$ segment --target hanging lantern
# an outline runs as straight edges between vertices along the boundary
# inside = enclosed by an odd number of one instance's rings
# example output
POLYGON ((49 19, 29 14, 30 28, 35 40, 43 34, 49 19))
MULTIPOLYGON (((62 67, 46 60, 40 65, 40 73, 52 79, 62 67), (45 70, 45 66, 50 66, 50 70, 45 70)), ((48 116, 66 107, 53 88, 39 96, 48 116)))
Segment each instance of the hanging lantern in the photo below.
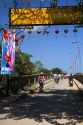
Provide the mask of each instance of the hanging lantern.
POLYGON ((3 36, 5 40, 8 40, 8 31, 6 30, 3 31, 3 36))
POLYGON ((19 43, 17 42, 19 41, 17 37, 15 39, 15 43, 19 43))
POLYGON ((18 42, 19 40, 16 36, 15 41, 16 46, 18 46, 18 42))
POLYGON ((75 28, 73 30, 74 34, 75 32, 75 36, 76 38, 76 34, 78 30, 75 28))
POLYGON ((23 40, 25 36, 26 35, 22 34, 18 37, 15 37, 15 42, 16 46, 18 46, 21 39, 22 40, 23 40))
POLYGON ((48 34, 49 32, 48 28, 47 30, 44 31, 48 34))
POLYGON ((75 32, 79 31, 75 28, 74 30, 73 28, 73 32, 77 33, 75 32))
POLYGON ((41 32, 40 28, 39 30, 38 28, 37 33, 40 34, 41 32))
POLYGON ((30 29, 28 29, 28 33, 31 34, 32 32, 32 30, 30 29))
POLYGON ((55 33, 58 34, 59 32, 58 28, 56 31, 55 29, 55 33))
POLYGON ((21 35, 22 40, 25 36, 24 34, 21 34, 21 35))
POLYGON ((57 28, 55 31, 56 35, 56 39, 57 37, 57 33, 58 35, 59 31, 57 28))
POLYGON ((68 34, 68 29, 67 28, 64 30, 65 36, 66 37, 67 32, 68 34))
POLYGON ((30 38, 30 35, 32 32, 31 28, 30 29, 29 27, 28 32, 30 38))

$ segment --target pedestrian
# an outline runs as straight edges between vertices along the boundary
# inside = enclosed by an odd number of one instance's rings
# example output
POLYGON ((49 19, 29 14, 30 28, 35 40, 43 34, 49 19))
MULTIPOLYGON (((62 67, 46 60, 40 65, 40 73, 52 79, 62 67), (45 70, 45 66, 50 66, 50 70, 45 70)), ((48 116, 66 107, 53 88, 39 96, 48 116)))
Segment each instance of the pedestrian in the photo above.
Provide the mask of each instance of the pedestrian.
POLYGON ((42 92, 43 90, 45 78, 45 74, 44 76, 43 72, 41 72, 38 78, 39 84, 39 92, 42 92))
POLYGON ((69 81, 69 85, 72 86, 73 86, 73 75, 71 73, 68 77, 69 81))

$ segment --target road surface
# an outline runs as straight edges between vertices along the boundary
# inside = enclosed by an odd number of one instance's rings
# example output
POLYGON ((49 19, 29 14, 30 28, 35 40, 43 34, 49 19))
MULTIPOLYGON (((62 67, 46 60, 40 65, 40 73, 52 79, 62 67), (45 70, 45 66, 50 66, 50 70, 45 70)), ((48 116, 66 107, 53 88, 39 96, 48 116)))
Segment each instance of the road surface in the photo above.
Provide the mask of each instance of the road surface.
POLYGON ((83 100, 78 94, 78 92, 77 88, 74 83, 73 87, 70 87, 67 79, 63 79, 57 84, 53 81, 50 82, 44 86, 44 92, 39 94, 38 89, 35 94, 31 95, 28 95, 23 98, 22 96, 21 98, 14 101, 9 101, 6 99, 1 101, 0 106, 0 125, 83 125, 83 100))

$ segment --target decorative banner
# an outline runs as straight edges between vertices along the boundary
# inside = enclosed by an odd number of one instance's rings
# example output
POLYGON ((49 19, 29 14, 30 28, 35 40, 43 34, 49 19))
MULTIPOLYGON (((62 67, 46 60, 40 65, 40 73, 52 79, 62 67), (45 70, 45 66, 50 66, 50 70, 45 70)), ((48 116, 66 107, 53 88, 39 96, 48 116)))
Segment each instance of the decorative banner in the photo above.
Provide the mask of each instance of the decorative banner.
POLYGON ((1 70, 1 74, 12 74, 14 72, 14 68, 15 56, 15 33, 9 30, 4 30, 3 33, 2 48, 2 55, 1 70))
POLYGON ((10 9, 10 27, 13 26, 25 26, 29 25, 27 26, 32 25, 59 25, 70 24, 68 25, 75 24, 83 24, 83 6, 67 6, 63 7, 65 6, 62 7, 58 6, 60 7, 48 8, 33 8, 25 9, 27 8, 19 9, 10 9))

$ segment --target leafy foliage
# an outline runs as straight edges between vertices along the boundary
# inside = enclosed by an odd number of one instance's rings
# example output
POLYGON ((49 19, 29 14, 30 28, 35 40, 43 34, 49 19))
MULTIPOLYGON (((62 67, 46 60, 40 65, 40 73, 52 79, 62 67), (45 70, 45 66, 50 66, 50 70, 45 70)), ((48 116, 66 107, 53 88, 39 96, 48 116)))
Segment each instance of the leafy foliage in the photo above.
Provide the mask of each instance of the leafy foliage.
POLYGON ((31 55, 26 54, 21 52, 19 56, 17 52, 16 54, 15 65, 15 74, 18 75, 28 75, 33 74, 33 71, 35 67, 34 65, 30 60, 31 55))
POLYGON ((53 68, 52 71, 52 73, 62 74, 63 73, 62 69, 57 68, 53 68))
POLYGON ((43 63, 42 65, 41 60, 40 62, 39 60, 35 62, 35 70, 37 71, 41 71, 39 70, 43 69, 43 63))
POLYGON ((46 74, 50 75, 51 73, 51 71, 45 68, 41 68, 43 69, 39 70, 39 73, 44 72, 42 73, 46 74))

